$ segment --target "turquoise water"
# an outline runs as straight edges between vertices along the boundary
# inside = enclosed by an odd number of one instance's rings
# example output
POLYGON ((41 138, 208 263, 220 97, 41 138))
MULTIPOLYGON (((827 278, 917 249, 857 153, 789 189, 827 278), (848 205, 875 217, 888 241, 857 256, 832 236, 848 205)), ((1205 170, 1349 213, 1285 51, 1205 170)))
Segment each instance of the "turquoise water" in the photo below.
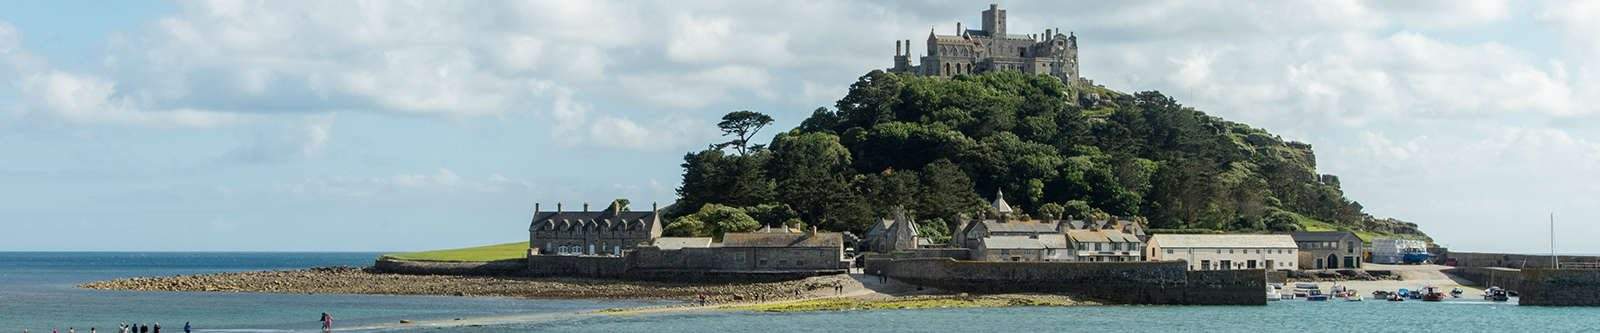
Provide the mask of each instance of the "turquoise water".
POLYGON ((105 330, 123 321, 160 322, 168 332, 179 332, 184 321, 192 321, 200 331, 317 331, 316 317, 323 311, 334 313, 341 327, 362 327, 377 324, 392 324, 401 319, 422 320, 516 316, 532 318, 524 322, 473 327, 382 328, 376 331, 478 332, 1063 332, 1475 332, 1521 330, 1533 332, 1567 332, 1600 331, 1600 308, 1549 308, 1466 300, 1437 303, 1418 302, 1324 302, 1286 301, 1251 307, 1107 306, 1048 308, 951 309, 828 312, 781 314, 738 312, 713 312, 620 316, 585 316, 572 314, 594 309, 649 304, 645 302, 544 300, 445 297, 92 291, 75 288, 77 283, 122 277, 368 264, 376 253, 0 253, 0 332, 19 332, 24 328, 41 333, 71 326, 84 333, 92 326, 105 330))

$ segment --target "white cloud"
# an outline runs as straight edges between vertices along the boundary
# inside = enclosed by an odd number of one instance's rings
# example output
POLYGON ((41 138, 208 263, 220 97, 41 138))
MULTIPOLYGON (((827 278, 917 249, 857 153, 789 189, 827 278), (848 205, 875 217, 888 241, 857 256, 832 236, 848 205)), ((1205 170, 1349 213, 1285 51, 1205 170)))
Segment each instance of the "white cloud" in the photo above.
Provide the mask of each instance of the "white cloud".
POLYGON ((748 31, 737 25, 734 19, 727 17, 700 17, 687 13, 678 14, 672 23, 673 29, 667 47, 667 54, 671 60, 684 63, 708 64, 720 64, 735 63, 780 66, 788 63, 794 56, 787 48, 790 39, 788 32, 766 33, 757 33, 748 31))
POLYGON ((494 173, 487 176, 463 176, 448 168, 441 168, 432 172, 422 173, 403 173, 382 177, 318 177, 308 178, 293 182, 280 183, 274 188, 279 191, 315 198, 357 198, 390 197, 397 195, 416 195, 431 196, 456 193, 503 193, 515 191, 522 192, 531 190, 534 185, 529 181, 511 178, 499 173, 494 173))

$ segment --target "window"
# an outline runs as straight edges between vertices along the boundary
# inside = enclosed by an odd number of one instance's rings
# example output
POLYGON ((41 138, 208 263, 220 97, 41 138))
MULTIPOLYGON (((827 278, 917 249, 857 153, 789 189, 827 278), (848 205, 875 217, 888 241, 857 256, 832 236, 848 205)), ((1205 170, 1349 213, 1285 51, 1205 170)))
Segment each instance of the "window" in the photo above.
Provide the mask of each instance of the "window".
POLYGON ((803 267, 806 266, 805 261, 803 260, 796 260, 795 262, 795 266, 803 267))
POLYGON ((1174 254, 1174 250, 1172 249, 1167 249, 1166 252, 1168 254, 1174 254))
POLYGON ((1209 260, 1202 260, 1201 263, 1201 270, 1211 270, 1211 261, 1209 260))
POLYGON ((1102 243, 1095 242, 1094 245, 1095 251, 1101 251, 1103 250, 1102 245, 1102 243))
POLYGON ((765 259, 760 259, 758 262, 758 267, 766 267, 767 265, 767 260, 765 259))

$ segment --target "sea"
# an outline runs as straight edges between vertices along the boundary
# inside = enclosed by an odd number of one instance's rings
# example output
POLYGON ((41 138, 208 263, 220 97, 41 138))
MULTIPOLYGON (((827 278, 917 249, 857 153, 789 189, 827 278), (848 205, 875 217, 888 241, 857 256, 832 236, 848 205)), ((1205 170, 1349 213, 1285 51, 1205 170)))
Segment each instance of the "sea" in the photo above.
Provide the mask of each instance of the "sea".
POLYGON ((1266 306, 1105 306, 895 310, 780 313, 717 311, 612 316, 583 314, 605 308, 664 305, 660 301, 552 300, 481 297, 102 291, 77 288, 80 283, 116 278, 240 271, 294 269, 320 266, 369 264, 378 253, 168 253, 0 252, 0 332, 67 332, 69 327, 85 333, 93 326, 101 332, 114 332, 119 322, 160 323, 167 332, 179 332, 186 321, 199 332, 320 332, 318 318, 323 311, 334 315, 340 332, 961 332, 1503 332, 1511 330, 1546 332, 1600 332, 1600 308, 1527 307, 1466 298, 1438 303, 1413 301, 1313 302, 1300 300, 1271 302, 1266 306), (402 325, 399 320, 409 320, 420 324, 402 325))

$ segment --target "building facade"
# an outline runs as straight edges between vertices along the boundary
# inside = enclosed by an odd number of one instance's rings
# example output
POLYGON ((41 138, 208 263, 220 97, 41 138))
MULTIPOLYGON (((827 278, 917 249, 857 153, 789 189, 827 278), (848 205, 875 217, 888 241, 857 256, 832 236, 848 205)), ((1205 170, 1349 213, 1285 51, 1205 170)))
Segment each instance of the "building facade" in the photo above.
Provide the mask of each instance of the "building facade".
POLYGON ((881 218, 867 233, 862 242, 862 249, 883 253, 911 250, 918 248, 927 242, 919 235, 918 227, 914 221, 908 217, 903 208, 896 208, 894 218, 881 218))
POLYGON ((1007 29, 1007 12, 992 3, 988 9, 981 13, 981 29, 963 29, 958 21, 954 35, 942 35, 931 29, 925 43, 926 53, 915 66, 911 62, 911 40, 896 41, 896 54, 890 72, 905 73, 927 76, 950 77, 958 75, 1007 70, 1031 74, 1051 75, 1070 85, 1080 82, 1077 38, 1074 33, 1061 34, 1061 29, 1046 29, 1042 33, 1026 34, 1010 34, 1007 29))
POLYGON ((1066 219, 1040 219, 1016 218, 1015 210, 1004 199, 1003 191, 997 191, 990 209, 998 214, 993 218, 981 217, 970 221, 960 217, 959 231, 953 235, 952 244, 969 249, 973 260, 1004 261, 1077 261, 1110 262, 1143 261, 1143 227, 1131 220, 1107 219, 1102 221, 1066 219))
POLYGON ((564 211, 560 203, 554 212, 541 211, 538 203, 528 230, 530 242, 529 255, 605 255, 616 256, 636 247, 649 245, 662 235, 663 230, 659 212, 653 203, 651 211, 641 212, 630 211, 620 199, 601 211, 590 211, 586 202, 580 211, 564 211))
POLYGON ((1119 262, 1142 261, 1144 252, 1143 242, 1134 235, 1117 230, 1068 230, 1065 235, 1071 245, 1074 261, 1099 262, 1119 262))
POLYGON ((1291 234, 1300 250, 1300 269, 1354 269, 1361 268, 1363 244, 1362 240, 1353 232, 1345 231, 1321 231, 1317 232, 1296 232, 1291 234))
POLYGON ((1202 234, 1157 234, 1149 239, 1146 249, 1146 259, 1154 261, 1181 260, 1187 262, 1189 270, 1223 270, 1246 269, 1284 270, 1293 270, 1299 267, 1298 258, 1298 249, 1291 235, 1202 234))
POLYGON ((1419 240, 1398 239, 1386 238, 1373 239, 1370 251, 1371 254, 1370 261, 1374 263, 1385 264, 1398 264, 1403 262, 1403 252, 1414 249, 1425 250, 1427 246, 1426 242, 1419 240))

